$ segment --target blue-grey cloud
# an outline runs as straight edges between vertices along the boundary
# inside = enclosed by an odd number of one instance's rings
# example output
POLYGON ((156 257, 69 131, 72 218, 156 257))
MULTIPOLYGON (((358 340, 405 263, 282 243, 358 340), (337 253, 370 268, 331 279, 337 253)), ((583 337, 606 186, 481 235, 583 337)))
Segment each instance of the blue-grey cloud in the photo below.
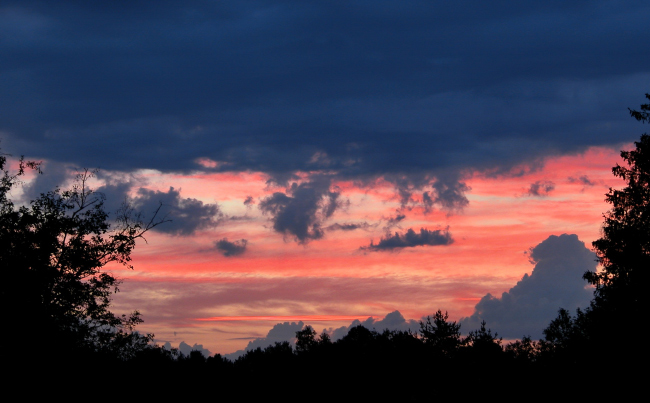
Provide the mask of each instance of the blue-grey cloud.
POLYGON ((370 330, 375 330, 381 333, 383 330, 398 331, 409 331, 416 334, 420 328, 418 321, 412 319, 406 320, 400 312, 396 310, 386 315, 384 318, 379 320, 369 316, 366 320, 355 320, 348 326, 344 326, 334 329, 329 329, 328 334, 329 332, 333 341, 339 340, 347 335, 350 329, 360 325, 365 327, 370 330))
POLYGON ((446 175, 435 181, 432 185, 434 191, 434 195, 433 199, 428 193, 426 197, 423 195, 425 210, 430 210, 434 204, 439 204, 442 209, 450 212, 452 211, 461 210, 470 203, 464 194, 470 190, 471 190, 466 184, 453 175, 446 175))
POLYGON ((546 196, 555 189, 555 184, 551 181, 540 180, 531 184, 528 190, 527 189, 527 194, 531 196, 537 196, 539 197, 546 196))
POLYGON ((269 1, 210 2, 190 0, 181 3, 135 2, 114 7, 101 2, 6 0, 0 6, 0 81, 0 129, 4 150, 83 166, 125 171, 148 167, 166 172, 196 170, 196 158, 205 157, 220 162, 211 170, 260 170, 285 183, 295 171, 314 172, 327 170, 341 177, 368 181, 380 176, 406 179, 395 183, 401 201, 412 200, 412 194, 429 192, 427 202, 438 200, 440 207, 455 209, 465 204, 462 174, 478 170, 501 173, 522 163, 533 165, 549 155, 578 152, 592 145, 612 145, 636 139, 638 130, 625 109, 642 101, 643 88, 650 87, 650 52, 639 52, 638 44, 649 32, 650 6, 643 2, 606 0, 559 2, 485 2, 480 0, 446 3, 421 0, 357 2, 269 1))
POLYGON ((175 235, 189 235, 198 230, 212 228, 218 225, 224 216, 217 204, 205 203, 197 199, 181 197, 180 191, 171 187, 167 192, 155 191, 143 188, 138 189, 136 196, 130 201, 136 210, 154 212, 160 206, 159 217, 162 219, 172 220, 156 227, 153 230, 175 235))
POLYGON ((587 175, 582 175, 578 177, 568 177, 568 181, 571 183, 576 183, 581 184, 585 187, 584 188, 593 186, 597 185, 595 184, 597 183, 589 179, 587 175))
POLYGON ((427 174, 418 174, 414 173, 406 174, 386 174, 383 178, 394 185, 394 186, 402 208, 410 209, 419 203, 413 198, 414 192, 423 191, 421 203, 425 213, 429 213, 435 205, 446 211, 450 212, 462 210, 468 203, 465 193, 471 189, 461 180, 459 173, 451 171, 445 171, 441 169, 435 178, 427 174))
POLYGON ((296 332, 302 330, 304 323, 301 321, 297 322, 290 322, 278 323, 272 327, 264 338, 256 338, 250 341, 244 350, 239 350, 235 352, 225 355, 225 357, 233 361, 242 356, 247 352, 260 348, 264 349, 265 348, 272 345, 277 342, 289 341, 290 343, 295 344, 296 332))
MULTIPOLYGON (((101 194, 104 199, 103 209, 109 214, 109 218, 115 218, 119 211, 123 209, 125 205, 132 205, 129 195, 132 189, 137 186, 134 182, 128 179, 120 178, 105 178, 107 183, 96 189, 96 193, 101 194)), ((158 207, 158 205, 142 206, 151 210, 140 209, 139 213, 150 217, 158 207)))
POLYGON ((447 227, 445 230, 428 230, 422 227, 418 234, 412 229, 408 229, 403 235, 397 232, 385 236, 380 239, 379 243, 375 244, 371 241, 369 246, 360 248, 361 250, 370 251, 387 251, 397 250, 408 247, 446 245, 453 243, 453 239, 447 227))
POLYGON ((48 161, 41 165, 41 169, 42 173, 38 175, 31 181, 23 187, 23 193, 22 198, 24 202, 28 202, 37 199, 40 195, 61 187, 68 181, 74 178, 76 173, 77 172, 64 164, 48 161))
MULTIPOLYGON (((185 356, 189 356, 192 351, 198 351, 206 358, 212 355, 211 351, 204 348, 202 344, 195 344, 191 346, 184 341, 181 341, 176 349, 185 356)), ((172 350, 173 347, 169 341, 167 341, 161 346, 168 350, 172 350)))
POLYGON ((272 216, 274 230, 287 236, 292 237, 299 243, 306 243, 311 240, 322 238, 324 234, 322 225, 325 220, 333 215, 336 210, 345 203, 339 199, 340 192, 330 190, 330 181, 326 178, 317 178, 309 182, 298 184, 294 182, 285 193, 277 192, 261 201, 259 205, 260 210, 272 216))
POLYGON ((255 202, 252 196, 247 196, 243 203, 246 207, 249 207, 255 204, 255 202))
POLYGON ((398 227, 399 229, 399 223, 405 219, 407 215, 400 213, 398 210, 395 217, 389 217, 386 221, 386 225, 382 228, 388 233, 393 229, 391 228, 398 227))
MULTIPOLYGON (((357 319, 351 322, 349 326, 344 326, 337 328, 323 329, 323 332, 328 333, 334 342, 344 337, 350 329, 359 325, 363 326, 370 330, 375 330, 379 332, 384 330, 399 331, 409 331, 416 333, 419 329, 419 322, 412 319, 406 320, 400 312, 396 310, 388 314, 382 319, 378 319, 370 317, 364 320, 357 319)), ((278 323, 268 332, 267 336, 250 341, 245 349, 237 351, 233 353, 224 355, 227 359, 234 360, 244 355, 247 351, 251 351, 259 347, 263 349, 277 342, 287 341, 295 346, 296 332, 302 330, 305 325, 301 320, 300 322, 290 322, 278 323)))
POLYGON ((227 257, 236 256, 243 254, 246 250, 248 241, 246 239, 236 240, 233 242, 227 240, 227 238, 224 238, 215 242, 216 249, 220 251, 223 255, 227 257))
POLYGON ((344 231, 352 231, 358 229, 368 229, 374 226, 366 222, 360 223, 335 223, 323 229, 331 231, 339 230, 344 231))
POLYGON ((525 274, 519 282, 507 292, 503 292, 500 298, 488 293, 478 302, 472 315, 460 320, 463 333, 479 328, 481 321, 485 320, 490 328, 507 338, 519 338, 526 335, 536 338, 542 338, 542 331, 557 314, 559 307, 572 311, 579 307, 586 307, 593 296, 593 290, 589 288, 581 276, 587 271, 594 271, 597 263, 595 253, 586 248, 576 235, 563 234, 559 236, 551 236, 530 250, 530 261, 536 264, 531 275, 525 274))

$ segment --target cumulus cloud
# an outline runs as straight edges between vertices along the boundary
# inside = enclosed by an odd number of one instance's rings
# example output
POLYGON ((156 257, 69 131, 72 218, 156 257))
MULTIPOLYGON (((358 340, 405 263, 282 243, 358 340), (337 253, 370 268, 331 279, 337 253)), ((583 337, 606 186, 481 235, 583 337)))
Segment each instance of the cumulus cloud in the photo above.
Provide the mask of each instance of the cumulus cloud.
POLYGON ((37 175, 33 180, 23 187, 23 201, 26 202, 36 199, 43 193, 54 190, 58 187, 61 187, 65 182, 74 177, 74 170, 70 170, 67 165, 51 161, 47 161, 41 165, 42 174, 37 175))
POLYGON ((355 320, 348 326, 343 326, 335 329, 331 329, 328 331, 333 341, 341 339, 348 333, 350 329, 359 325, 363 326, 368 329, 380 332, 384 330, 399 331, 410 331, 416 333, 420 327, 418 321, 412 319, 406 320, 400 312, 397 310, 388 314, 382 319, 378 320, 372 317, 370 317, 365 320, 355 320))
POLYGON ((155 227, 155 230, 175 235, 190 235, 199 230, 214 227, 220 223, 224 216, 217 204, 209 204, 193 198, 182 198, 179 191, 170 186, 168 192, 155 191, 143 188, 138 189, 136 196, 132 199, 133 207, 137 210, 154 211, 161 205, 160 216, 173 221, 155 227))
POLYGON ((541 180, 537 181, 530 185, 529 189, 527 190, 527 194, 531 196, 537 196, 539 197, 546 196, 555 189, 555 184, 551 181, 547 181, 541 180))
MULTIPOLYGON (((350 329, 359 325, 363 326, 370 330, 375 330, 380 332, 387 329, 393 331, 406 331, 417 332, 419 329, 419 322, 412 319, 406 320, 400 312, 396 310, 388 314, 382 319, 378 319, 370 317, 364 320, 357 319, 351 322, 349 326, 344 326, 337 328, 323 329, 323 331, 329 334, 334 342, 346 336, 350 329)), ((275 324, 266 337, 260 338, 250 341, 244 350, 239 350, 233 353, 225 355, 227 359, 234 360, 246 353, 259 347, 263 349, 277 342, 282 342, 287 341, 295 345, 295 333, 303 329, 305 323, 301 322, 287 322, 275 324)))
POLYGON ((519 338, 526 335, 536 338, 542 338, 542 331, 556 315, 559 308, 573 310, 579 307, 586 307, 593 296, 592 289, 586 288, 587 282, 581 278, 585 272, 596 270, 596 255, 581 242, 576 235, 563 234, 559 236, 551 236, 530 250, 530 259, 535 265, 531 275, 525 274, 519 282, 507 292, 503 292, 500 298, 488 293, 478 302, 472 315, 460 320, 464 332, 479 328, 481 321, 485 320, 490 328, 507 338, 519 338))
MULTIPOLYGON (((203 354, 206 358, 212 355, 212 354, 209 350, 204 348, 202 344, 195 343, 192 347, 184 341, 181 341, 177 348, 179 352, 188 357, 192 351, 198 351, 203 354)), ((163 344, 163 348, 170 350, 173 348, 170 342, 166 342, 163 344)))
MULTIPOLYGON (((114 218, 116 213, 127 203, 127 204, 131 202, 129 195, 135 184, 129 180, 119 180, 111 179, 104 185, 98 188, 96 191, 104 196, 104 210, 109 213, 109 217, 114 218)), ((142 211, 143 215, 152 214, 158 206, 155 206, 154 210, 148 211, 142 211)), ((150 208, 154 206, 146 206, 150 208)))
POLYGON ((412 229, 408 229, 407 233, 401 234, 397 232, 381 238, 378 244, 374 244, 372 240, 370 245, 366 247, 361 247, 362 250, 375 251, 392 250, 410 247, 423 246, 448 245, 454 242, 448 227, 444 230, 428 230, 422 227, 418 234, 412 229))
POLYGON ((233 242, 228 241, 226 237, 220 240, 215 242, 216 249, 220 251, 223 255, 227 257, 236 256, 243 254, 246 250, 248 241, 245 239, 237 240, 233 242))
POLYGON ((239 350, 233 353, 224 355, 225 357, 233 361, 242 356, 247 352, 260 348, 264 349, 265 348, 272 345, 277 342, 289 341, 290 343, 295 344, 295 338, 296 332, 302 330, 304 323, 301 321, 297 322, 289 322, 279 323, 273 326, 273 328, 269 331, 265 337, 256 339, 249 342, 247 346, 244 350, 239 350))
POLYGON ((324 234, 322 226, 324 221, 333 215, 335 211, 345 203, 340 200, 340 192, 330 190, 330 181, 326 178, 316 178, 311 181, 298 184, 293 182, 286 193, 277 192, 261 201, 259 207, 263 212, 272 216, 274 230, 287 236, 291 236, 299 243, 306 243, 311 240, 322 238, 324 234))

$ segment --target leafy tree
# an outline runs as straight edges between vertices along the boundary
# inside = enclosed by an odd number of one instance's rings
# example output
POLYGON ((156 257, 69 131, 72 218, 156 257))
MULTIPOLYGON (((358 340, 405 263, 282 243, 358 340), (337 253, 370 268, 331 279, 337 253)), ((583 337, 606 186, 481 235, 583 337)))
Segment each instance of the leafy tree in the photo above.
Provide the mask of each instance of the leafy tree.
POLYGON ((316 331, 311 326, 307 325, 301 330, 296 332, 296 352, 303 353, 311 350, 319 343, 316 339, 316 331))
POLYGON ((108 215, 103 208, 104 196, 89 189, 88 184, 94 173, 87 170, 80 173, 70 190, 55 189, 22 206, 16 206, 10 198, 11 192, 21 181, 26 169, 39 169, 38 163, 21 161, 16 173, 8 172, 6 156, 0 154, 0 168, 2 175, 0 182, 0 266, 5 277, 0 288, 0 305, 4 320, 21 330, 28 342, 47 340, 53 345, 48 350, 58 349, 68 355, 72 352, 93 352, 123 359, 130 357, 147 346, 153 335, 142 336, 132 330, 141 321, 137 310, 128 316, 118 316, 110 311, 111 296, 118 291, 120 281, 104 269, 108 264, 115 263, 131 268, 131 254, 137 239, 163 221, 155 221, 156 214, 147 224, 126 205, 119 212, 113 225, 108 221, 108 215))

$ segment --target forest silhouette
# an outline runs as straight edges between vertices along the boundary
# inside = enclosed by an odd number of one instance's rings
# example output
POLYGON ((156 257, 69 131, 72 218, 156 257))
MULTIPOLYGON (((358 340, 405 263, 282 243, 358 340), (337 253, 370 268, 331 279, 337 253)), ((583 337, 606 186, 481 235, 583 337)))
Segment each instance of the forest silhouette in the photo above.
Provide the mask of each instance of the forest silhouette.
MULTIPOLYGON (((118 290, 119 280, 103 269, 108 263, 118 263, 130 268, 130 257, 136 241, 157 225, 164 225, 165 221, 155 215, 147 222, 126 204, 111 223, 103 207, 104 196, 87 188, 92 172, 83 170, 71 190, 56 189, 42 195, 25 206, 16 206, 9 196, 27 170, 40 170, 39 163, 21 159, 16 172, 9 171, 6 156, 0 154, 0 264, 5 275, 0 293, 3 318, 17 332, 3 331, 3 346, 15 344, 18 331, 26 348, 9 350, 5 355, 5 364, 29 363, 40 374, 51 374, 61 368, 61 363, 78 368, 100 368, 111 371, 133 370, 152 375, 163 374, 198 379, 218 379, 235 384, 252 382, 285 382, 289 373, 292 381, 307 384, 334 380, 353 383, 355 379, 372 379, 380 383, 408 379, 454 385, 469 381, 490 383, 505 376, 521 379, 548 374, 574 376, 591 373, 595 369, 618 369, 611 375, 624 380, 632 363, 645 361, 647 347, 644 342, 634 342, 628 328, 641 319, 641 308, 647 306, 648 272, 650 268, 650 136, 643 134, 633 150, 620 152, 626 165, 613 167, 613 174, 626 182, 626 188, 609 190, 605 198, 612 208, 604 214, 602 237, 592 243, 603 270, 584 273, 584 279, 594 286, 594 296, 587 308, 572 313, 560 307, 557 315, 543 331, 544 339, 534 340, 524 334, 520 340, 506 344, 484 323, 465 337, 461 336, 460 325, 440 310, 421 321, 419 332, 370 330, 360 325, 350 329, 347 335, 334 342, 326 332, 318 335, 310 325, 297 332, 295 346, 286 341, 248 351, 233 362, 218 354, 206 358, 199 350, 187 355, 155 345, 152 334, 140 334, 135 328, 142 320, 137 310, 128 316, 117 316, 110 311, 110 295, 118 290)), ((640 110, 630 110, 631 116, 644 123, 650 123, 650 104, 643 104, 640 110)))

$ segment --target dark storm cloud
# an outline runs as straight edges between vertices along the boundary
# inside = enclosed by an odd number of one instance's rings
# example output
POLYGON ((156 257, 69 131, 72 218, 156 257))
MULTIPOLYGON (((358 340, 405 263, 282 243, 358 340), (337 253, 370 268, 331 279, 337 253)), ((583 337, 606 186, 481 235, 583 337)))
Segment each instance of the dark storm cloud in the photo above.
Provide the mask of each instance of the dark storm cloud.
POLYGON ((291 236, 298 242, 304 244, 311 240, 322 238, 324 234, 322 226, 324 220, 330 217, 344 203, 339 199, 340 192, 330 191, 330 181, 326 178, 317 178, 312 181, 299 184, 294 182, 285 193, 277 192, 261 201, 259 207, 263 212, 272 216, 274 230, 287 236, 291 236))
POLYGON ((482 320, 486 321, 490 328, 507 338, 519 338, 526 335, 536 338, 542 338, 542 331, 557 314, 559 307, 572 311, 579 307, 586 307, 593 296, 593 290, 586 287, 587 283, 581 276, 587 271, 594 271, 596 267, 596 255, 584 246, 576 235, 563 234, 559 236, 551 236, 531 250, 530 259, 535 265, 531 275, 525 274, 519 282, 507 292, 503 292, 500 298, 487 294, 480 300, 471 316, 460 321, 464 333, 479 328, 482 320))
POLYGON ((546 196, 555 189, 555 185, 553 182, 540 180, 535 182, 531 184, 527 192, 528 195, 533 196, 546 196))
POLYGON ((414 193, 430 192, 421 198, 426 209, 435 204, 452 211, 466 204, 461 173, 476 169, 503 172, 521 163, 534 163, 546 155, 579 151, 590 145, 616 144, 637 138, 639 132, 625 109, 639 104, 650 83, 650 52, 639 51, 639 42, 649 34, 650 5, 643 2, 603 0, 590 1, 508 2, 463 1, 450 3, 425 1, 321 2, 312 1, 164 2, 102 2, 6 0, 0 6, 0 123, 4 149, 15 154, 28 153, 75 165, 125 171, 149 167, 167 172, 196 170, 196 159, 203 157, 219 162, 213 170, 249 170, 266 172, 282 183, 291 180, 293 172, 330 170, 341 177, 368 180, 384 175, 406 179, 393 182, 402 201, 408 202, 414 193))
POLYGON ((233 242, 228 241, 227 238, 224 238, 215 242, 215 246, 224 256, 228 257, 233 256, 237 256, 243 254, 246 250, 248 241, 245 239, 237 240, 233 242))
POLYGON ((133 206, 136 210, 143 211, 155 211, 160 206, 159 217, 172 220, 156 227, 155 230, 166 233, 176 235, 189 235, 198 230, 215 227, 224 216, 217 204, 204 203, 199 200, 191 198, 181 198, 180 191, 171 187, 167 192, 155 191, 143 188, 141 188, 137 191, 137 195, 132 201, 133 206))
POLYGON ((361 250, 374 251, 392 250, 406 248, 405 247, 446 245, 453 243, 453 240, 449 232, 448 228, 444 230, 428 230, 421 227, 419 235, 412 229, 408 229, 406 233, 402 234, 396 232, 381 238, 378 244, 371 243, 369 246, 360 248, 361 250))

